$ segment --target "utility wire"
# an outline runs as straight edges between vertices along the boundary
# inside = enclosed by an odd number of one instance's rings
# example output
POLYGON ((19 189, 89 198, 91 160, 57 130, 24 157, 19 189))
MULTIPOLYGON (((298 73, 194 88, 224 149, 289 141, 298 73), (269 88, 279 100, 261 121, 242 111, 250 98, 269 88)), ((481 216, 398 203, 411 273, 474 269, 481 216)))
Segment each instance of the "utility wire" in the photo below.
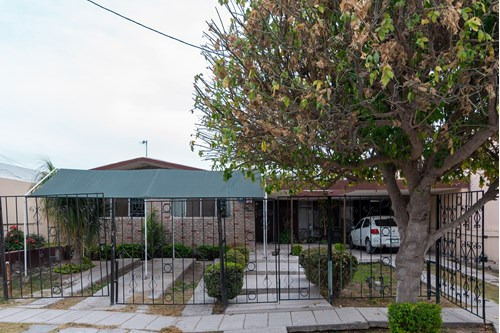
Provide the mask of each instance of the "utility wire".
POLYGON ((152 31, 161 35, 168 38, 186 45, 195 48, 199 49, 206 52, 218 54, 218 53, 200 46, 190 43, 170 35, 164 33, 160 31, 145 25, 139 22, 134 20, 114 11, 95 2, 91 0, 85 0, 92 4, 111 13, 131 22, 151 31, 152 31))

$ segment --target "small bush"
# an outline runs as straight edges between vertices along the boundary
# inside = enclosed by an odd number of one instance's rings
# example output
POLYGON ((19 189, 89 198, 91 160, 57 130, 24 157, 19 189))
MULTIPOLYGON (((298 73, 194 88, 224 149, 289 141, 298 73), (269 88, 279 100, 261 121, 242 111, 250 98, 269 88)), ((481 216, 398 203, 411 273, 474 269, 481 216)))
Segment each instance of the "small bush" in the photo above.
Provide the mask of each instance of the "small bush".
POLYGON ((334 244, 333 245, 333 250, 336 252, 345 252, 346 250, 346 246, 344 244, 340 243, 336 243, 334 244))
POLYGON ((20 250, 24 248, 24 235, 23 231, 19 230, 17 226, 11 226, 7 234, 4 238, 5 250, 7 251, 11 251, 20 250))
POLYGON ((442 322, 441 313, 441 306, 437 304, 430 304, 421 302, 419 303, 396 303, 390 304, 388 308, 389 326, 391 332, 396 333, 407 333, 411 332, 428 333, 437 333, 441 331, 442 322))
POLYGON ((91 262, 90 258, 84 257, 81 264, 73 264, 75 263, 65 264, 60 266, 53 269, 53 272, 58 273, 64 274, 77 273, 88 270, 96 266, 91 262))
POLYGON ((111 258, 111 245, 109 244, 99 244, 101 245, 91 247, 90 250, 90 258, 93 260, 110 260, 111 258))
MULTIPOLYGON (((232 299, 239 295, 242 289, 244 275, 243 268, 241 265, 231 262, 227 262, 225 265, 227 288, 227 296, 228 300, 232 299)), ((221 280, 220 275, 221 269, 220 262, 206 267, 204 274, 205 287, 208 295, 215 298, 221 302, 222 298, 221 280)))
MULTIPOLYGON (((324 247, 320 248, 313 248, 304 250, 299 256, 299 263, 304 269, 305 274, 309 281, 319 286, 321 293, 324 297, 328 297, 328 249, 324 247)), ((337 294, 350 283, 357 268, 358 262, 356 258, 347 252, 332 251, 333 290, 334 294, 337 294)))
POLYGON ((301 253, 303 249, 302 245, 298 244, 296 245, 294 245, 292 249, 292 255, 297 256, 299 256, 301 253))
MULTIPOLYGON (((193 255, 193 249, 190 247, 183 244, 175 244, 175 257, 178 258, 191 258, 193 255)), ((163 246, 163 257, 166 258, 171 258, 172 256, 173 249, 171 244, 163 246)))
POLYGON ((43 236, 36 234, 29 234, 25 237, 27 237, 27 243, 29 248, 39 248, 43 247, 46 243, 45 239, 43 236))
POLYGON ((227 251, 225 255, 225 260, 228 262, 232 262, 241 265, 242 267, 246 267, 247 262, 245 257, 241 252, 236 250, 237 249, 231 249, 227 251))
POLYGON ((144 256, 143 251, 143 246, 144 245, 135 243, 133 244, 124 243, 116 246, 116 252, 118 257, 123 258, 141 258, 144 256))
POLYGON ((245 265, 248 264, 249 260, 249 257, 250 251, 247 247, 242 246, 236 247, 233 249, 239 252, 244 255, 245 259, 245 265))
POLYGON ((146 230, 142 229, 140 230, 145 238, 145 231, 147 231, 147 235, 148 257, 161 257, 162 246, 166 243, 165 233, 165 229, 163 223, 159 220, 158 215, 155 210, 151 210, 153 211, 148 215, 146 225, 146 230))
POLYGON ((195 248, 194 253, 194 257, 199 260, 213 260, 217 258, 219 258, 219 246, 205 245, 200 245, 195 248))
POLYGON ((284 229, 284 230, 280 232, 279 237, 279 243, 282 244, 289 244, 291 240, 291 230, 289 229, 284 229))

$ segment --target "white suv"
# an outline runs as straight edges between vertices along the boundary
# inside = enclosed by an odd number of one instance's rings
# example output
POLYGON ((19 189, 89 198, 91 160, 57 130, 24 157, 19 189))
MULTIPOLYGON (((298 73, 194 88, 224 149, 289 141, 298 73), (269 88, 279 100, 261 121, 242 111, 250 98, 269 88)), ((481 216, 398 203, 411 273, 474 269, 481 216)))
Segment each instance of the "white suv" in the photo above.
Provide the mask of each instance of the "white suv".
POLYGON ((391 216, 369 216, 360 220, 352 229, 350 233, 350 241, 352 247, 365 247, 368 253, 373 253, 378 248, 388 247, 391 248, 399 248, 400 244, 400 238, 396 222, 394 220, 391 216))

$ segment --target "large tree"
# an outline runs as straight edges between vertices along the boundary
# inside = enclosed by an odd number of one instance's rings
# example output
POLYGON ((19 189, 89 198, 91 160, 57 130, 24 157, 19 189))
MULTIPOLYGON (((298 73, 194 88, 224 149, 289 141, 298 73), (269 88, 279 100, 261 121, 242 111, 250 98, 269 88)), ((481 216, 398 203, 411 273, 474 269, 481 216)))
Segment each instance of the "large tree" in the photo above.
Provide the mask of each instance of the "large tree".
POLYGON ((498 192, 498 2, 485 0, 471 1, 333 0, 235 0, 224 4, 231 16, 231 23, 227 26, 212 21, 207 37, 209 41, 204 53, 213 75, 196 77, 196 109, 203 113, 194 144, 200 146, 200 153, 214 161, 216 168, 226 170, 229 176, 233 170, 260 171, 265 177, 268 191, 284 185, 309 184, 324 188, 341 179, 356 181, 382 181, 386 184, 401 237, 401 245, 396 261, 397 301, 417 301, 422 264, 426 252, 446 231, 456 227, 486 202, 495 198, 498 192), (438 231, 428 231, 431 203, 431 188, 438 182, 464 180, 478 171, 489 188, 482 199, 460 218, 438 231), (409 193, 408 197, 403 196, 396 182, 398 178, 405 179, 409 193))

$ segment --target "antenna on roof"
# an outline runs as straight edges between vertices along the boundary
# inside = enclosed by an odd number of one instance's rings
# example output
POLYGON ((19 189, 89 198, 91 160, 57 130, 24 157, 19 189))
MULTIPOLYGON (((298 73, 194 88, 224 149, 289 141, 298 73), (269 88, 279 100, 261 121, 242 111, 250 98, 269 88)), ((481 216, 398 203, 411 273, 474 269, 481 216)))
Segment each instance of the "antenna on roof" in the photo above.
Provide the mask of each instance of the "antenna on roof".
POLYGON ((144 140, 140 143, 143 144, 145 145, 145 156, 148 157, 148 140, 144 140))

